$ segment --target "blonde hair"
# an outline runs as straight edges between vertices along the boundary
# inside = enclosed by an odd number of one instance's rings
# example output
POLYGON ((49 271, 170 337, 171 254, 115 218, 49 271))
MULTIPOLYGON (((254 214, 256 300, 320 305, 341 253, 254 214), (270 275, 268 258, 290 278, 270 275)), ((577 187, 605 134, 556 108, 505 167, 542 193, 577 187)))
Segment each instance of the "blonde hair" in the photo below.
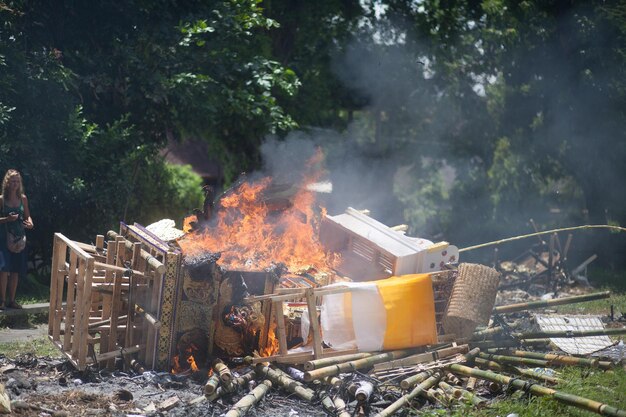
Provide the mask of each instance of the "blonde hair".
POLYGON ((22 179, 20 174, 17 170, 13 169, 9 169, 6 173, 3 180, 2 185, 2 194, 3 198, 7 198, 8 186, 9 180, 16 175, 19 179, 20 186, 16 191, 16 197, 20 198, 23 194, 23 186, 22 179))

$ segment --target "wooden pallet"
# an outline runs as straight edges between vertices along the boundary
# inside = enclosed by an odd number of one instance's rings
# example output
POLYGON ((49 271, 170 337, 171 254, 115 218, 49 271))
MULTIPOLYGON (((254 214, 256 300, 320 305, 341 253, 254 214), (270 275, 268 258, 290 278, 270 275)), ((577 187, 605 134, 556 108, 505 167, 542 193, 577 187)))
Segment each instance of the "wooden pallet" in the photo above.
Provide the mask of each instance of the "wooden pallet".
POLYGON ((149 282, 163 270, 163 265, 142 249, 141 244, 134 244, 120 236, 105 245, 104 236, 97 236, 95 246, 70 240, 60 233, 55 233, 54 240, 51 276, 48 336, 77 369, 82 370, 91 365, 113 368, 116 357, 144 350, 147 338, 141 333, 136 333, 135 323, 128 319, 139 313, 152 327, 159 327, 158 319, 136 302, 149 282))

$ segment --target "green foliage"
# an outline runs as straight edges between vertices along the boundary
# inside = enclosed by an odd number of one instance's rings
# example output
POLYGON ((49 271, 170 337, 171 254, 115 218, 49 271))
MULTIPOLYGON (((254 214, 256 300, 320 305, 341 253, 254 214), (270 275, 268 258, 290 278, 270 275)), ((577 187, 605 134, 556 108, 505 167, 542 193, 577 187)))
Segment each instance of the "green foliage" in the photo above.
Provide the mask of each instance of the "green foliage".
POLYGON ((280 99, 296 93, 299 83, 296 74, 264 54, 265 32, 278 24, 264 16, 258 2, 242 1, 180 3, 168 0, 151 2, 133 1, 113 5, 103 4, 28 2, 15 0, 0 8, 0 67, 3 75, 0 79, 0 171, 15 167, 22 172, 36 228, 29 233, 30 245, 39 259, 49 259, 53 232, 61 232, 73 239, 89 242, 98 234, 117 227, 119 221, 147 223, 165 217, 180 218, 201 203, 201 180, 188 169, 167 166, 157 154, 167 141, 191 137, 209 140, 214 157, 223 160, 226 179, 231 180, 240 172, 259 165, 258 147, 265 134, 291 130, 296 124, 281 106, 280 99))

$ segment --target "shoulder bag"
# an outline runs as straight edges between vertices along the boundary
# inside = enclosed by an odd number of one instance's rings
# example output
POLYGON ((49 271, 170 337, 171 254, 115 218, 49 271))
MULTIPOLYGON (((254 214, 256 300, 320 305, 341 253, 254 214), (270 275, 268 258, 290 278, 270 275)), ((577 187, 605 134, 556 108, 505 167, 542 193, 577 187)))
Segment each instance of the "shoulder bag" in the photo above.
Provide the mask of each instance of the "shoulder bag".
MULTIPOLYGON (((26 245, 26 238, 25 234, 20 236, 16 236, 8 230, 7 222, 5 224, 7 243, 7 247, 10 252, 15 253, 21 253, 24 249, 26 245)), ((4 213, 4 199, 2 202, 2 210, 4 213)))

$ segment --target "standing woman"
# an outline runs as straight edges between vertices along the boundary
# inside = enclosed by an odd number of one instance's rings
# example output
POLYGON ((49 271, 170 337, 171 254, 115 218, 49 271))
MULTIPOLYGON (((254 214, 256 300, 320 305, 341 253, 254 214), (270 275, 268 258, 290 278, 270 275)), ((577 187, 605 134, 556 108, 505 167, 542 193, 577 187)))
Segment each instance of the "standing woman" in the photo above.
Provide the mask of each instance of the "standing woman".
POLYGON ((4 177, 2 184, 2 194, 0 198, 0 246, 4 259, 4 265, 0 270, 0 310, 7 308, 21 309, 23 307, 15 301, 17 287, 20 274, 25 275, 27 267, 27 254, 25 248, 17 253, 10 251, 7 242, 7 234, 11 234, 16 240, 25 236, 25 229, 32 229, 33 225, 29 209, 28 200, 23 191, 22 178, 18 171, 9 169, 4 177))

